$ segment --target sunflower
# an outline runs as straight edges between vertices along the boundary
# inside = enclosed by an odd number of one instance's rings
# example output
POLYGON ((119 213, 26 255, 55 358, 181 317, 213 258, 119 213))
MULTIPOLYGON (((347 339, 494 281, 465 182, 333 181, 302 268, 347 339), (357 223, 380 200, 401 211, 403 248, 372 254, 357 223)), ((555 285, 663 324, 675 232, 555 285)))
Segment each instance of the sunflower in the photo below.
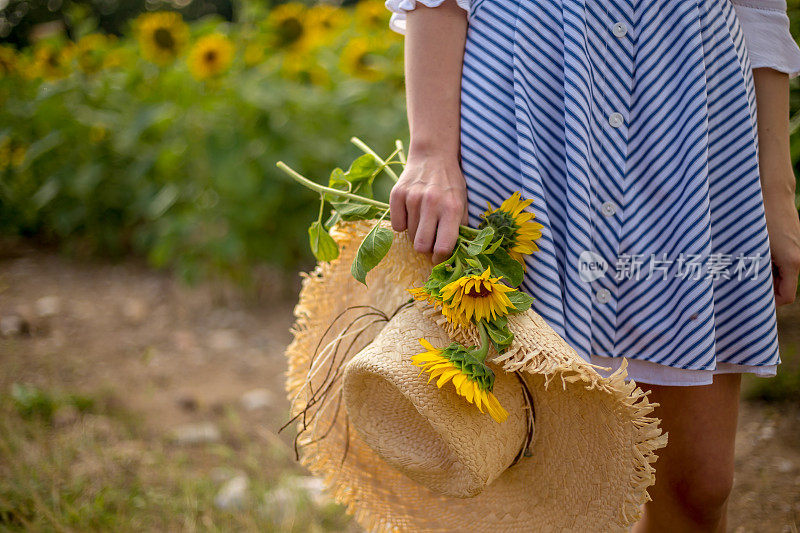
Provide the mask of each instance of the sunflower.
POLYGON ((5 45, 0 45, 0 75, 4 76, 14 74, 18 67, 18 62, 16 49, 13 47, 5 45))
POLYGON ((488 209, 482 216, 485 222, 481 224, 481 228, 488 224, 494 228, 497 233, 503 237, 503 245, 513 258, 524 265, 523 255, 531 254, 539 249, 534 241, 541 237, 543 225, 532 220, 536 216, 532 213, 523 211, 533 200, 521 200, 519 192, 515 192, 512 196, 504 201, 499 208, 494 209, 487 201, 488 209))
POLYGON ((105 51, 109 43, 109 38, 102 34, 96 33, 86 35, 79 39, 75 48, 75 57, 79 68, 86 74, 92 74, 97 72, 103 68, 104 64, 105 51))
POLYGON ((142 15, 135 22, 136 34, 145 57, 160 65, 166 65, 176 58, 183 50, 189 41, 189 31, 188 27, 179 14, 174 12, 156 12, 142 15))
POLYGON ((424 287, 411 288, 407 289, 407 290, 415 300, 424 301, 434 306, 441 306, 441 300, 433 295, 424 287))
POLYGON ((312 47, 327 44, 330 40, 332 36, 337 34, 348 23, 348 16, 344 9, 328 4, 316 4, 308 9, 306 19, 307 35, 313 39, 312 47))
POLYGON ((470 324, 473 319, 475 323, 485 320, 493 320, 500 316, 506 315, 509 310, 514 310, 514 306, 506 293, 516 290, 500 282, 500 277, 490 277, 490 268, 488 268, 480 275, 475 274, 465 275, 446 285, 441 289, 442 307, 442 314, 452 323, 465 326, 470 324))
POLYGON ((378 49, 375 42, 367 38, 361 37, 353 37, 344 48, 340 61, 342 70, 352 76, 367 81, 377 81, 384 77, 384 73, 376 67, 379 58, 378 49))
POLYGON ((329 72, 322 66, 320 62, 315 60, 314 56, 300 51, 290 50, 284 56, 281 65, 281 72, 284 77, 304 83, 320 86, 329 86, 331 82, 329 72))
POLYGON ((365 33, 369 33, 375 29, 380 29, 385 27, 388 22, 390 13, 387 10, 383 2, 379 0, 361 0, 357 2, 354 11, 354 17, 357 27, 365 33))
POLYGON ((61 49, 51 42, 45 42, 37 45, 34 51, 33 66, 32 71, 35 77, 39 77, 50 80, 58 79, 64 76, 65 72, 65 61, 69 56, 69 52, 61 49))
POLYGON ((273 44, 279 48, 302 48, 308 33, 306 21, 306 13, 308 8, 302 3, 294 1, 289 1, 272 8, 267 18, 267 23, 273 33, 273 44))
POLYGON ((508 412, 502 407, 492 391, 494 380, 494 373, 471 352, 456 343, 452 344, 443 350, 435 348, 426 339, 419 339, 420 344, 428 351, 412 356, 412 364, 423 369, 419 372, 430 372, 429 383, 434 378, 438 377, 436 385, 440 388, 451 380, 458 395, 464 397, 469 403, 473 403, 483 414, 484 405, 491 417, 498 422, 504 422, 508 416, 508 412))
POLYGON ((230 65, 232 60, 234 49, 232 42, 222 34, 216 33, 201 37, 191 50, 188 60, 189 68, 193 76, 199 80, 204 80, 217 76, 226 70, 230 65))

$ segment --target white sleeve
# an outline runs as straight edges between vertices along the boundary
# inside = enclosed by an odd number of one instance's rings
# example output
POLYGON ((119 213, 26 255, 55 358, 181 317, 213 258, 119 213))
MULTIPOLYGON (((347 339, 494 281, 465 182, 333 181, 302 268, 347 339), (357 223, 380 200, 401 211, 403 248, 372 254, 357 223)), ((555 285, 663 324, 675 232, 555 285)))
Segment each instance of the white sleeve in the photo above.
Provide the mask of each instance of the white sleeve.
POLYGON ((790 79, 800 74, 800 49, 791 34, 786 0, 731 0, 737 16, 741 23, 752 68, 768 67, 789 74, 790 79))
MULTIPOLYGON (((405 34, 406 24, 406 13, 416 7, 417 1, 428 7, 437 7, 445 0, 385 0, 385 7, 392 12, 389 23, 390 29, 401 34, 405 34)), ((471 0, 457 0, 457 5, 465 10, 469 12, 471 0)))

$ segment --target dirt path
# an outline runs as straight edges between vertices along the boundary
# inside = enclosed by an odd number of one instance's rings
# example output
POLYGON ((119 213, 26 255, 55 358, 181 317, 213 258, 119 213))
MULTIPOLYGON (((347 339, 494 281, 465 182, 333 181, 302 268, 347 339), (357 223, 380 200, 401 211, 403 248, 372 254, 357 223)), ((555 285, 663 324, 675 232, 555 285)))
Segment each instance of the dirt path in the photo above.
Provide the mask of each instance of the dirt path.
MULTIPOLYGON (((117 440, 141 453, 130 474, 144 484, 154 476, 169 494, 182 477, 201 478, 201 488, 180 489, 197 500, 190 507, 193 519, 187 522, 157 516, 159 512, 186 513, 186 507, 157 504, 146 495, 144 505, 156 523, 192 530, 224 529, 226 514, 208 510, 221 489, 238 472, 245 474, 247 502, 269 500, 275 484, 289 476, 305 480, 304 471, 294 463, 290 434, 275 432, 285 419, 289 408, 283 392, 284 348, 289 341, 292 302, 279 296, 262 297, 259 304, 249 304, 232 292, 208 285, 189 289, 168 276, 128 262, 117 265, 80 262, 29 249, 13 257, 0 258, 0 327, 7 335, 0 337, 0 395, 7 395, 13 384, 28 384, 53 394, 78 393, 109 402, 134 417, 133 429, 117 440), (149 450, 159 450, 162 472, 153 474, 146 458, 149 450)), ((736 484, 730 506, 730 531, 797 531, 800 526, 800 406, 742 403, 737 451, 736 484)), ((338 508, 319 515, 310 526, 297 515, 268 515, 265 523, 274 528, 279 519, 286 529, 340 530, 353 528, 338 508)), ((781 313, 782 337, 797 354, 798 338, 798 305, 781 313)), ((7 507, 24 516, 9 499, 24 497, 0 483, 0 527, 7 507)), ((76 423, 68 408, 57 410, 53 431, 76 423)), ((244 507, 235 523, 244 528, 258 528, 264 524, 247 517, 250 507, 244 507)), ((41 441, 26 434, 15 441, 33 449, 54 436, 46 433, 41 441)), ((44 501, 53 521, 60 522, 59 507, 44 501)), ((113 419, 109 409, 93 416, 113 419)), ((83 440, 68 441, 80 450, 83 440)), ((133 520, 119 529, 135 529, 133 520)), ((40 470, 56 466, 40 462, 40 470)), ((317 495, 316 504, 328 505, 317 495)))

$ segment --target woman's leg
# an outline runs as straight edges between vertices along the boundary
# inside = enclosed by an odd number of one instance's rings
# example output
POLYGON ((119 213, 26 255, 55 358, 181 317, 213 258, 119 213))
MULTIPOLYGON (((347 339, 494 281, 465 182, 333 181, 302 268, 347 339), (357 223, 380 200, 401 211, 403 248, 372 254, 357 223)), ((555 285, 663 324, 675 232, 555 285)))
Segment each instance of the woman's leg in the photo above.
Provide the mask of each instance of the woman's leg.
POLYGON ((634 526, 632 532, 709 532, 726 531, 726 504, 733 483, 734 463, 734 444, 736 431, 741 374, 716 374, 713 384, 704 386, 662 386, 641 384, 643 390, 651 389, 650 400, 659 404, 653 414, 662 420, 661 427, 669 433, 667 446, 657 452, 659 456, 656 464, 656 484, 648 489, 653 500, 645 505, 643 518, 634 526))

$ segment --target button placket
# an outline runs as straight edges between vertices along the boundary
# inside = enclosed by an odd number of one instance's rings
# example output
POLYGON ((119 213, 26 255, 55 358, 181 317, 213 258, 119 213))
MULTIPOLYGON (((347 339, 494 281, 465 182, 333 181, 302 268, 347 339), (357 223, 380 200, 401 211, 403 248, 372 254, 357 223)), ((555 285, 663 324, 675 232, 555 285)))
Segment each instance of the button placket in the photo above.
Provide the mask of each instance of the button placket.
POLYGON ((592 185, 594 202, 594 226, 597 232, 593 251, 599 253, 609 266, 606 275, 592 282, 590 293, 593 304, 592 334, 593 350, 604 353, 616 353, 616 337, 609 338, 603 331, 608 322, 615 323, 619 307, 620 283, 614 276, 618 257, 622 248, 625 180, 626 179, 631 101, 634 81, 635 39, 630 21, 636 20, 632 2, 608 3, 601 0, 586 0, 602 14, 603 25, 595 26, 598 48, 606 54, 596 56, 595 67, 598 73, 596 106, 599 111, 597 127, 606 131, 599 131, 595 138, 600 140, 600 152, 596 161, 598 171, 592 185))

